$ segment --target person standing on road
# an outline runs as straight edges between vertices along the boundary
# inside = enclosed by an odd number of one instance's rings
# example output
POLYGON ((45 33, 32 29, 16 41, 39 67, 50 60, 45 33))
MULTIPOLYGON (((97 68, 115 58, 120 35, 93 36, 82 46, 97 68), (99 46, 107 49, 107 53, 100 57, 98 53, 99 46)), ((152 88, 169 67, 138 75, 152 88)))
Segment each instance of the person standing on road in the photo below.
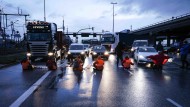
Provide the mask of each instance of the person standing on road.
POLYGON ((161 41, 159 41, 158 45, 156 47, 157 51, 163 51, 163 47, 161 43, 161 41))
POLYGON ((117 68, 119 64, 119 59, 122 64, 123 59, 123 52, 124 48, 122 43, 120 41, 116 47, 115 51, 117 56, 117 68))
POLYGON ((187 41, 184 41, 182 47, 181 46, 180 51, 182 66, 179 68, 188 68, 189 64, 189 62, 187 60, 187 56, 189 52, 190 48, 190 43, 189 45, 187 41))

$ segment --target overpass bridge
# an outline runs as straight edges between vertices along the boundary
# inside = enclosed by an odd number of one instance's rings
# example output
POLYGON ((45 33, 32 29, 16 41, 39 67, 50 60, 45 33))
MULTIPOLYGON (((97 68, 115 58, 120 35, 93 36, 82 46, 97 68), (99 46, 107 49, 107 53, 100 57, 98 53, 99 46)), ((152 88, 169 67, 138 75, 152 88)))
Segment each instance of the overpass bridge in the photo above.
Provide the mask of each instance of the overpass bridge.
POLYGON ((148 40, 153 43, 150 43, 156 45, 156 41, 157 41, 165 39, 167 40, 167 46, 170 46, 170 40, 173 40, 173 42, 178 42, 182 41, 186 38, 189 38, 190 36, 190 13, 182 15, 181 16, 173 17, 169 19, 156 23, 152 24, 148 26, 143 27, 129 32, 128 35, 132 35, 135 38, 139 38, 150 39, 148 40))

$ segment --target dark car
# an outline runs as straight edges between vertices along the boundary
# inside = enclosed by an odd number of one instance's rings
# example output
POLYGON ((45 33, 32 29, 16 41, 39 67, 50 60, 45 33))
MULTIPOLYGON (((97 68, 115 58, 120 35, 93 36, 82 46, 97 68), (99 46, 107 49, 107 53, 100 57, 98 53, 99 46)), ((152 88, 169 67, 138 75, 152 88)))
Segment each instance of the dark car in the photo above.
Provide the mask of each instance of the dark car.
POLYGON ((92 53, 92 60, 93 60, 99 56, 99 55, 103 58, 107 60, 108 60, 109 56, 109 53, 104 46, 98 45, 97 46, 93 46, 92 51, 91 55, 92 53))

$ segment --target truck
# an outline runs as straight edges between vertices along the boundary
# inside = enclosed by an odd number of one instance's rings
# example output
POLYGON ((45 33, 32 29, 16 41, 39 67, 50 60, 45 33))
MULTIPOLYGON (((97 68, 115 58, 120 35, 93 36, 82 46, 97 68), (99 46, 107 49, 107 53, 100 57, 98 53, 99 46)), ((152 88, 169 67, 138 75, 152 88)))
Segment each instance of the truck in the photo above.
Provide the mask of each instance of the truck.
POLYGON ((106 32, 107 33, 103 33, 101 36, 101 40, 100 41, 102 46, 104 46, 108 52, 109 51, 111 53, 115 53, 115 49, 119 41, 119 40, 118 36, 119 37, 118 35, 114 33, 106 32))
POLYGON ((61 58, 62 50, 62 36, 63 36, 62 32, 58 32, 57 30, 57 26, 55 23, 40 21, 31 21, 33 22, 28 22, 26 26, 27 30, 27 37, 26 41, 27 47, 27 56, 31 61, 32 62, 36 61, 36 59, 43 59, 43 61, 47 61, 48 58, 51 57, 55 59, 56 62, 59 59, 57 58, 61 58))

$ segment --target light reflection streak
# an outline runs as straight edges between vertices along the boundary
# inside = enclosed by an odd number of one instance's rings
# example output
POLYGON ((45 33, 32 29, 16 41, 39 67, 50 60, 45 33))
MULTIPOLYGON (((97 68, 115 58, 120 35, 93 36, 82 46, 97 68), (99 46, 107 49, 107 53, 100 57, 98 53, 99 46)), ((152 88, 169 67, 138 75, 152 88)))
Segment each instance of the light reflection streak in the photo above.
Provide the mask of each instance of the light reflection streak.
POLYGON ((65 87, 64 88, 68 90, 72 90, 74 88, 76 80, 74 80, 76 79, 72 77, 75 76, 73 72, 72 67, 67 67, 66 70, 66 74, 64 78, 66 78, 70 81, 65 80, 67 81, 62 82, 63 85, 61 85, 65 87))

